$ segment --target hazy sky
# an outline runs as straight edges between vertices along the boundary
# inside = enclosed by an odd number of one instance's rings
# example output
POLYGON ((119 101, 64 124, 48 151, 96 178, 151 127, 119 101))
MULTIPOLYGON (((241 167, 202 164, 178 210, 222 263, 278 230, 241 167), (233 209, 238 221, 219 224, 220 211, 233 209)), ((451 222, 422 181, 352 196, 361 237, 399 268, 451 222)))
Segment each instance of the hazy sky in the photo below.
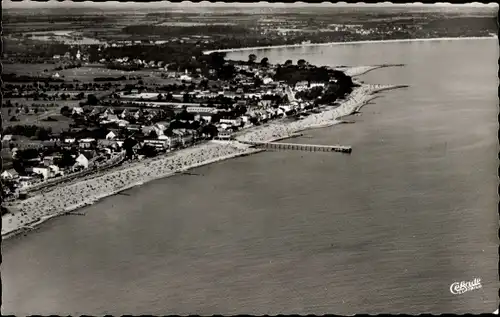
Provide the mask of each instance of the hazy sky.
MULTIPOLYGON (((45 2, 29 1, 20 1, 2 0, 2 7, 6 9, 11 8, 52 8, 61 7, 68 8, 85 7, 108 8, 116 7, 121 9, 134 7, 138 6, 152 8, 184 7, 188 6, 193 7, 222 7, 226 6, 235 7, 254 7, 258 6, 273 7, 281 7, 285 6, 290 7, 305 6, 332 6, 331 3, 311 4, 301 2, 297 2, 292 4, 259 2, 257 3, 233 3, 227 4, 223 2, 219 2, 213 3, 205 1, 198 3, 194 3, 187 1, 180 3, 171 3, 167 1, 143 3, 110 1, 104 2, 97 2, 87 1, 83 2, 65 1, 49 1, 45 2)), ((434 5, 428 5, 417 2, 410 4, 414 6, 440 6, 451 5, 448 3, 438 2, 434 5)), ((473 2, 465 5, 461 4, 456 6, 485 6, 484 3, 473 2)), ((400 4, 392 4, 389 2, 380 3, 391 6, 405 6, 400 4)), ((352 5, 344 2, 341 2, 332 5, 340 6, 352 5)), ((355 5, 365 6, 373 6, 378 4, 365 4, 361 2, 355 5)), ((492 2, 486 6, 499 6, 492 2)))

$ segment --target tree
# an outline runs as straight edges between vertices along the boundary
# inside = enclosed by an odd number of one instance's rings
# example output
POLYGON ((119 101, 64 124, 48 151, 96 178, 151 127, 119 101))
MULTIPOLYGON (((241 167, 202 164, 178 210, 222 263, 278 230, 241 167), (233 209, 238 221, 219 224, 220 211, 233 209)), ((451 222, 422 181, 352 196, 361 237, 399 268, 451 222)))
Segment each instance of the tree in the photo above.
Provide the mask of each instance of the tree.
POLYGON ((153 129, 149 134, 149 138, 153 139, 157 139, 158 137, 158 136, 155 130, 153 129))
POLYGON ((65 150, 62 153, 61 157, 58 162, 59 167, 63 168, 67 168, 72 166, 75 164, 76 160, 72 155, 71 151, 65 150))
POLYGON ((37 109, 39 108, 34 108, 34 110, 33 110, 35 114, 37 114, 39 110, 37 109))
POLYGON ((29 108, 26 106, 25 105, 24 110, 25 114, 29 114, 29 108))
POLYGON ((127 158, 130 159, 134 156, 133 148, 137 143, 138 142, 131 138, 126 138, 123 143, 123 148, 125 149, 127 158))
POLYGON ((44 141, 44 140, 48 140, 50 137, 51 131, 49 127, 49 129, 39 128, 36 133, 35 135, 36 139, 44 141))
POLYGON ((218 134, 218 130, 216 126, 212 124, 207 124, 209 125, 204 126, 202 130, 202 133, 206 134, 210 136, 210 138, 213 138, 217 136, 218 134))
POLYGON ((306 61, 304 59, 300 59, 297 61, 297 65, 301 67, 305 66, 306 65, 306 61))
POLYGON ((255 62, 257 58, 258 57, 254 54, 250 54, 248 57, 248 62, 252 64, 255 63, 255 62))
POLYGON ((293 61, 289 59, 290 60, 286 60, 284 64, 285 67, 290 66, 293 64, 293 61))
POLYGON ((163 98, 164 98, 162 94, 158 94, 157 99, 159 101, 163 100, 163 98))
POLYGON ((11 109, 8 109, 8 115, 10 115, 12 111, 11 109))
POLYGON ((97 105, 99 102, 98 98, 93 94, 89 94, 87 97, 87 103, 90 105, 97 105))
POLYGON ((144 145, 143 145, 140 152, 147 157, 153 157, 157 155, 157 151, 156 150, 153 146, 146 144, 144 145))
POLYGON ((266 67, 269 65, 269 59, 266 57, 264 57, 261 61, 261 63, 260 61, 261 66, 266 67))
POLYGON ((22 150, 18 151, 17 158, 23 161, 24 161, 37 158, 39 157, 39 151, 36 149, 25 149, 27 150, 22 150))
POLYGON ((257 117, 250 117, 249 121, 254 125, 258 125, 259 123, 259 121, 257 117))
POLYGON ((83 92, 81 92, 75 96, 76 101, 77 100, 81 100, 84 99, 85 96, 83 92))
POLYGON ((64 116, 69 116, 70 110, 68 106, 63 106, 60 111, 60 114, 64 116))

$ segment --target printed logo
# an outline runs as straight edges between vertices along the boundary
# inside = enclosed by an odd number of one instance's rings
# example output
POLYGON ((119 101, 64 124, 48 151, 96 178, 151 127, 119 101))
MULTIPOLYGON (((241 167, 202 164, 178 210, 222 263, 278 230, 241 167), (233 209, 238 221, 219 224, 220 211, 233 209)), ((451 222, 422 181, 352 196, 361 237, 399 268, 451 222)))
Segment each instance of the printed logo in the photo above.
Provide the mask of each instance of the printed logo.
POLYGON ((472 291, 473 290, 482 288, 481 282, 481 278, 474 278, 474 280, 473 281, 465 282, 466 281, 456 282, 452 283, 450 287, 450 292, 455 295, 463 294, 464 293, 468 291, 472 291))

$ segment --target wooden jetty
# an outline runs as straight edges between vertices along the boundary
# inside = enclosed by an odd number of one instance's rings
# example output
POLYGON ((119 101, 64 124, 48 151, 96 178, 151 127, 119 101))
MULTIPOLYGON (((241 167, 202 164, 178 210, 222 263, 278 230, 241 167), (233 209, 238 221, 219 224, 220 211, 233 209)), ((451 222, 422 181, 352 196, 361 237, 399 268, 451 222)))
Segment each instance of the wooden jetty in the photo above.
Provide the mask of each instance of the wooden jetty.
POLYGON ((278 150, 295 150, 315 152, 338 152, 350 154, 352 152, 352 148, 350 146, 332 145, 326 145, 304 144, 283 143, 271 142, 252 142, 252 145, 257 148, 273 149, 278 150))

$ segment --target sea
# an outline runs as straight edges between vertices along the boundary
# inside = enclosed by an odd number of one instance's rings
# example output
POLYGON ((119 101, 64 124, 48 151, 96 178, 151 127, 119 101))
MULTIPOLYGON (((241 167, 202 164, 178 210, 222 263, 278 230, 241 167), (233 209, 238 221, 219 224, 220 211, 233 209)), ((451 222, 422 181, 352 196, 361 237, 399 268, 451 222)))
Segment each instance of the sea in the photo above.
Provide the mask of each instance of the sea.
POLYGON ((286 141, 319 144, 340 144, 352 146, 353 154, 289 151, 266 152, 197 168, 189 175, 180 175, 147 183, 82 209, 86 216, 67 216, 51 220, 24 236, 15 237, 2 242, 2 313, 20 315, 35 314, 78 315, 253 314, 277 314, 436 313, 491 313, 498 308, 498 148, 498 39, 385 43, 285 48, 229 53, 227 59, 247 59, 251 53, 274 62, 303 59, 315 65, 346 66, 387 64, 401 64, 405 66, 378 69, 357 78, 365 83, 410 85, 406 88, 381 93, 357 115, 349 117, 354 123, 307 131, 302 138, 286 141), (452 284, 480 279, 480 288, 454 295, 452 284))

